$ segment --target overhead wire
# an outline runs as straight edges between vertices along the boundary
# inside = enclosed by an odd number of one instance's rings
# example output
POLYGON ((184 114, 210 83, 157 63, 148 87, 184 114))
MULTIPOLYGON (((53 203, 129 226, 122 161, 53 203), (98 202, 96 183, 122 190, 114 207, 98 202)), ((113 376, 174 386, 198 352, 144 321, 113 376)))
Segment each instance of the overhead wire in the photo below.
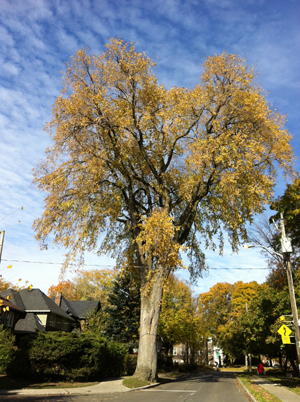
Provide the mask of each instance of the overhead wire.
MULTIPOLYGON (((265 267, 209 267, 209 270, 267 270, 271 268, 265 267)), ((3 259, 1 260, 7 262, 28 263, 36 264, 55 265, 63 265, 62 263, 54 262, 35 261, 23 260, 3 259)), ((115 265, 107 264, 84 264, 85 267, 115 267, 115 265)), ((137 268, 142 268, 142 266, 135 265, 132 267, 137 268)), ((68 264, 71 265, 78 265, 76 264, 68 264)))

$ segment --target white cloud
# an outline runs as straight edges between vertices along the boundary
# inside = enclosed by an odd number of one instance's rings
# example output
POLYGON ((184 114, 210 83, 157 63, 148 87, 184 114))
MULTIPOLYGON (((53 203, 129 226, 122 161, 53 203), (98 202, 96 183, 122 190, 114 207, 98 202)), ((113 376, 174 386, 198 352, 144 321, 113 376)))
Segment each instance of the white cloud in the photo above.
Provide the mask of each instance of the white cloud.
MULTIPOLYGON (((0 160, 0 224, 7 225, 7 230, 3 258, 54 261, 62 262, 64 250, 53 250, 40 252, 31 227, 33 220, 43 212, 43 196, 31 183, 33 166, 45 156, 44 152, 50 141, 47 133, 43 132, 44 122, 50 119, 52 105, 61 88, 60 70, 64 69, 63 65, 77 49, 86 45, 90 47, 92 52, 102 52, 105 44, 112 37, 122 36, 126 41, 138 41, 136 48, 158 61, 156 72, 159 81, 169 87, 174 85, 191 87, 197 82, 203 57, 227 50, 247 57, 250 63, 256 63, 262 74, 259 78, 264 88, 270 91, 270 98, 282 112, 289 115, 288 129, 296 134, 300 129, 299 108, 299 75, 300 67, 299 50, 300 28, 297 18, 297 2, 219 0, 174 0, 145 2, 140 0, 129 0, 125 2, 114 0, 88 1, 40 0, 2 0, 0 20, 0 61, 2 73, 0 80, 0 141, 2 154, 0 160), (11 216, 1 221, 3 217, 12 212, 11 216)), ((37 266, 18 263, 14 265, 16 277, 28 278, 35 286, 41 286, 44 291, 57 280, 59 267, 43 265, 37 266)), ((212 270, 208 276, 199 281, 199 291, 205 291, 219 281, 254 280, 263 281, 266 271, 212 270)), ((260 256, 242 252, 235 256, 226 247, 224 258, 208 252, 208 259, 211 267, 259 267, 262 263, 260 256)), ((296 153, 299 154, 299 141, 297 136, 294 141, 296 153)), ((279 192, 284 188, 280 179, 279 192)))

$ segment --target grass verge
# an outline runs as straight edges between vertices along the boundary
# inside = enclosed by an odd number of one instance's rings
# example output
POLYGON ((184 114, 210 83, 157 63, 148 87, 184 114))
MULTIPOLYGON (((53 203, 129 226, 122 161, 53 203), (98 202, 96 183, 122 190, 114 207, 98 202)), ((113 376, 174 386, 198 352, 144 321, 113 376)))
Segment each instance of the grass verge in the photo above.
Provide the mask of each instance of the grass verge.
POLYGON ((251 375, 249 375, 245 373, 246 374, 238 374, 238 377, 242 382, 246 388, 247 388, 251 395, 253 395, 257 402, 281 402, 280 399, 279 399, 261 387, 257 384, 251 381, 251 375))
POLYGON ((130 377, 123 380, 123 385, 131 389, 143 387, 152 384, 148 381, 143 381, 133 377, 130 377))
POLYGON ((10 378, 4 375, 0 375, 0 390, 6 390, 29 389, 38 389, 67 388, 71 388, 86 387, 96 385, 100 382, 68 382, 46 383, 34 383, 26 381, 17 381, 10 378))
POLYGON ((280 386, 284 387, 298 395, 300 395, 300 379, 295 377, 291 378, 287 378, 280 376, 267 376, 267 378, 268 380, 280 385, 280 386))

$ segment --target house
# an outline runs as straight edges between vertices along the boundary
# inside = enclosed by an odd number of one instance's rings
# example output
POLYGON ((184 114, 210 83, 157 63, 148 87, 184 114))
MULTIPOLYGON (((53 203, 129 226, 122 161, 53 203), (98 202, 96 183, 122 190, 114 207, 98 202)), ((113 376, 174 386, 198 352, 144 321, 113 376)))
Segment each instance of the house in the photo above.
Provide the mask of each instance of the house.
POLYGON ((34 333, 37 331, 62 331, 69 332, 73 329, 74 319, 56 304, 39 289, 24 289, 18 292, 12 289, 8 289, 0 293, 1 297, 7 300, 8 296, 10 296, 9 301, 25 312, 26 314, 24 318, 19 319, 14 328, 14 333, 20 335, 34 333))
POLYGON ((223 351, 216 345, 214 345, 212 338, 209 338, 207 342, 207 358, 208 364, 213 365, 216 363, 217 361, 220 367, 223 366, 223 351))
POLYGON ((220 348, 213 344, 212 338, 209 338, 206 343, 206 348, 195 351, 192 351, 189 347, 187 351, 186 344, 178 344, 173 346, 173 355, 172 357, 173 363, 182 364, 191 361, 192 356, 192 352, 194 352, 192 360, 196 363, 201 364, 207 364, 214 365, 216 361, 221 367, 223 364, 223 352, 220 348))
POLYGON ((18 320, 25 317, 26 313, 24 309, 17 306, 5 298, 0 296, 0 324, 14 332, 15 326, 18 320))
POLYGON ((55 297, 51 299, 56 303, 57 307, 58 306, 69 315, 74 319, 77 324, 78 329, 83 330, 88 314, 95 311, 97 312, 101 309, 101 305, 100 301, 69 301, 60 293, 55 297))

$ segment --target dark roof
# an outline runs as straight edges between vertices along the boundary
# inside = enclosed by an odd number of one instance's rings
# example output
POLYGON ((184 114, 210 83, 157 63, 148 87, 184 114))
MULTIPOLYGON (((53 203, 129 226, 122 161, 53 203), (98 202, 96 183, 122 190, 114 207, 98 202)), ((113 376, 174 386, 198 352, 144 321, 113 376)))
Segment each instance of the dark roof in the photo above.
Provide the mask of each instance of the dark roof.
POLYGON ((91 312, 100 310, 100 301, 68 301, 69 305, 71 306, 72 310, 76 312, 76 316, 80 319, 85 319, 88 313, 91 312))
POLYGON ((25 307, 20 296, 19 292, 13 289, 8 289, 0 293, 1 296, 6 299, 9 297, 9 300, 19 308, 23 310, 25 310, 25 307))
POLYGON ((23 309, 27 312, 44 313, 48 313, 50 312, 67 319, 73 321, 69 314, 66 313, 63 309, 59 307, 47 296, 39 289, 24 289, 19 292, 17 292, 11 289, 9 289, 0 293, 1 296, 6 298, 9 294, 11 297, 11 301, 19 307, 18 303, 23 305, 23 309))
MULTIPOLYGON (((99 311, 101 307, 101 302, 96 300, 92 301, 68 301, 61 293, 60 303, 60 307, 66 312, 76 319, 85 319, 87 314, 90 312, 95 311, 93 310, 99 311)), ((55 302, 55 297, 52 297, 51 300, 55 302)))
POLYGON ((25 318, 23 319, 19 319, 15 326, 15 332, 24 333, 34 333, 37 331, 45 331, 44 327, 37 316, 33 313, 27 313, 25 318))
MULTIPOLYGON (((60 304, 60 308, 61 308, 68 314, 76 318, 79 318, 76 311, 74 310, 70 304, 70 302, 62 295, 61 294, 60 304)), ((55 297, 52 297, 51 300, 55 302, 55 297)))
POLYGON ((0 301, 2 301, 1 306, 4 307, 9 307, 9 309, 14 311, 24 313, 25 316, 25 310, 21 308, 20 308, 11 302, 9 301, 5 298, 0 296, 0 301))

